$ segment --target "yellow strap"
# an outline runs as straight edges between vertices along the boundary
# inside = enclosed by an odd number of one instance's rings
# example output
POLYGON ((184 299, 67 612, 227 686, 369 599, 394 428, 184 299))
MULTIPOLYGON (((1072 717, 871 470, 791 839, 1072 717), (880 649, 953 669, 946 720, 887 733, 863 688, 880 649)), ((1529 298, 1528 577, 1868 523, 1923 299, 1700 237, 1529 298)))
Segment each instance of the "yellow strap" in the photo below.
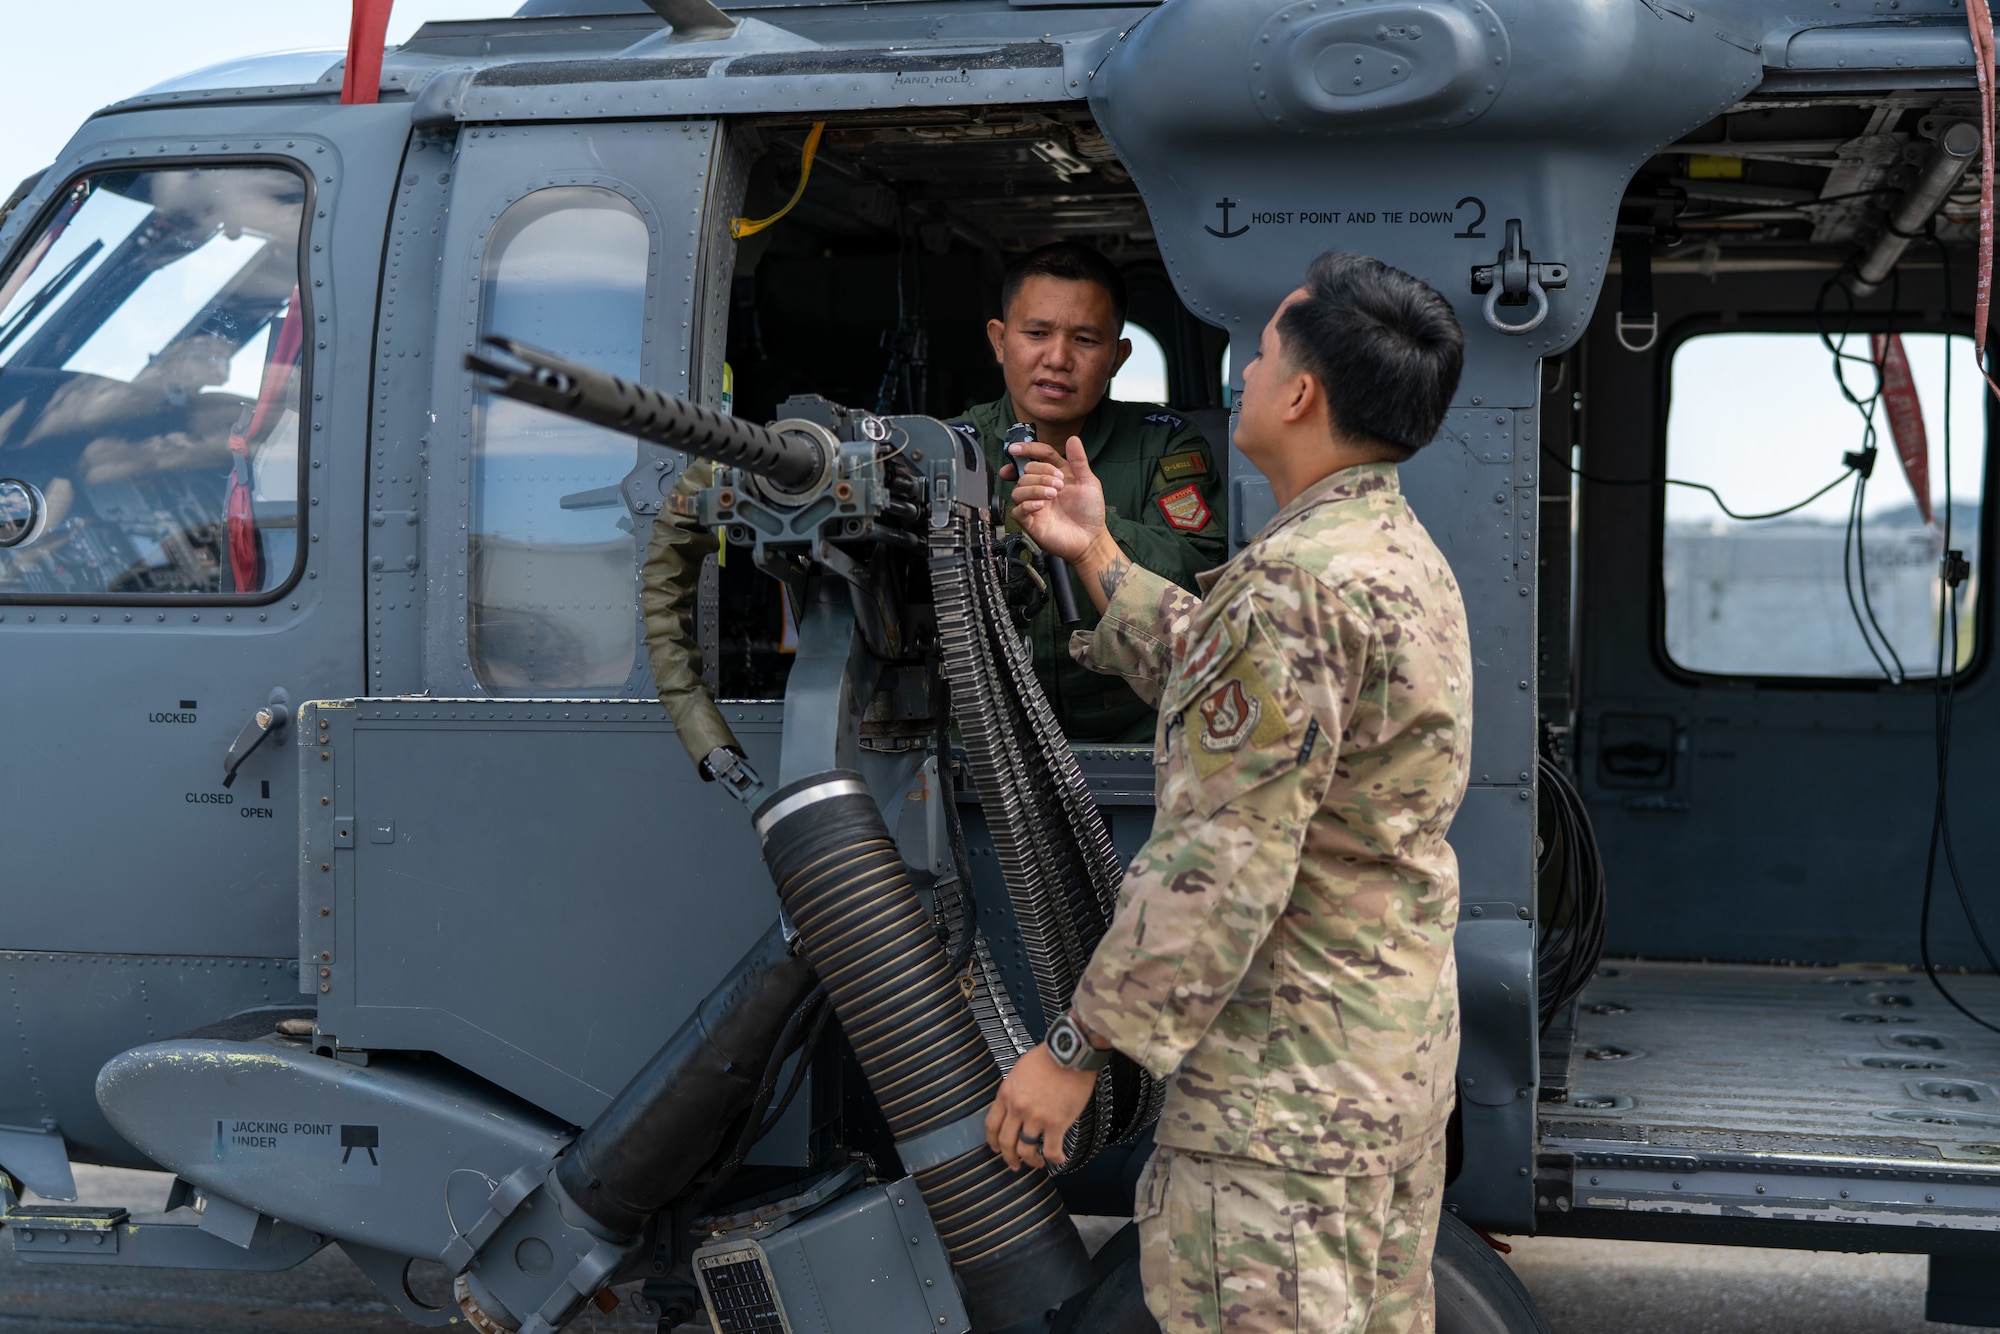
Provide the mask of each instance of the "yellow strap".
POLYGON ((753 221, 745 217, 734 217, 730 223, 730 233, 733 239, 741 239, 759 232, 780 220, 798 204, 807 186, 817 148, 826 122, 815 122, 805 141, 800 177, 796 190, 787 203, 775 213, 764 219, 753 221))

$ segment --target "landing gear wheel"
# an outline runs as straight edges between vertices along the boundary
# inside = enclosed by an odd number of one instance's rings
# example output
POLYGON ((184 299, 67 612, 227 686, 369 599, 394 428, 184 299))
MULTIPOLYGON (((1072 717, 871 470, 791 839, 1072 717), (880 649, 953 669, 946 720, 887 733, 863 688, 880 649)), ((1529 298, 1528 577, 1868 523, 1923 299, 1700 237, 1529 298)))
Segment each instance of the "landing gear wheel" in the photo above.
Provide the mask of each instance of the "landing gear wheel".
MULTIPOLYGON (((1552 1334, 1527 1291, 1505 1261, 1473 1229, 1447 1212, 1442 1218, 1433 1264, 1438 1334, 1552 1334)), ((1136 1225, 1126 1225, 1098 1252, 1095 1262, 1100 1277, 1096 1285, 1063 1305, 1050 1334, 1158 1334, 1158 1326, 1144 1303, 1136 1225)))
POLYGON ((1159 1327, 1144 1302, 1137 1223, 1129 1223, 1113 1235, 1093 1257, 1093 1265, 1099 1277, 1095 1285, 1065 1302, 1052 1324, 1050 1334, 1159 1334, 1159 1327))
POLYGON ((1448 1211, 1443 1214, 1433 1261, 1433 1276, 1436 1293, 1436 1334, 1552 1334, 1529 1293, 1507 1263, 1479 1234, 1448 1211))

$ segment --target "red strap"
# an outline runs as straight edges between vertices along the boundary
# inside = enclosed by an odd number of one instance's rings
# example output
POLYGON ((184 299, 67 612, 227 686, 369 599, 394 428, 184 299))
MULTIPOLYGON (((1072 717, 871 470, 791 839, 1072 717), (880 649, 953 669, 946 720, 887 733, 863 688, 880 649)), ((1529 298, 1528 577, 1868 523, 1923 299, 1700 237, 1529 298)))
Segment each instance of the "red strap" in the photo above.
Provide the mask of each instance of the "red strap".
POLYGON ((250 488, 239 472, 233 474, 227 498, 226 519, 230 564, 235 592, 241 594, 257 592, 260 584, 259 555, 250 488))
POLYGON ((1895 447, 1905 475, 1914 493, 1919 511, 1926 524, 1934 522, 1928 475, 1928 441, 1918 396, 1900 334, 1875 333, 1870 336, 1873 358, 1882 378, 1882 393, 1895 447))
POLYGON ((1991 305, 1991 288, 1994 253, 1993 173, 1995 157, 1993 137, 1995 127, 1994 50, 1993 22, 1987 0, 1967 0, 1967 13, 1981 103, 1981 167, 1979 229, 1974 328, 1975 358, 1996 396, 2000 396, 2000 383, 1995 385, 1986 354, 1987 328, 1991 305))
POLYGON ((345 105, 377 103, 387 27, 393 0, 353 0, 349 41, 340 102, 345 105))
POLYGON ((288 389, 291 371, 299 361, 303 342, 303 323, 299 290, 295 286, 285 316, 268 353, 258 397, 247 426, 239 433, 232 433, 228 441, 233 458, 225 515, 234 592, 243 593, 258 592, 261 576, 255 517, 249 480, 248 443, 259 436, 267 420, 288 389))
POLYGON ((298 363, 303 341, 303 325, 299 290, 296 286, 288 301, 286 313, 268 352, 258 398, 249 422, 241 434, 232 434, 229 443, 232 450, 242 454, 247 448, 248 442, 259 435, 270 413, 286 392, 291 369, 298 363))

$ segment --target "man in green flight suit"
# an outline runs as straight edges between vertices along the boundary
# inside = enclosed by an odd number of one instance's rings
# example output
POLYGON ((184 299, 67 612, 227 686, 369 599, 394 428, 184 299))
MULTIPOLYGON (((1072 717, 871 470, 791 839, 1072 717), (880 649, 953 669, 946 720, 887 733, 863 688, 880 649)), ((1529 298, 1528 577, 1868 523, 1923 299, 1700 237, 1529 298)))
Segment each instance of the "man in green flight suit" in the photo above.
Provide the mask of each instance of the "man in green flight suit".
MULTIPOLYGON (((1064 241, 1040 247, 1014 262, 1003 279, 1000 316, 987 329, 1007 390, 998 400, 972 408, 950 424, 978 444, 999 474, 1001 504, 1008 503, 1015 471, 1003 439, 1017 421, 1035 427, 1036 439, 1060 449, 1075 436, 1105 494, 1108 533, 1133 564, 1191 591, 1197 574, 1221 564, 1227 554, 1223 492, 1211 447, 1192 420, 1154 405, 1123 403, 1107 397, 1110 381, 1131 354, 1131 342, 1120 337, 1127 311, 1126 287, 1115 265, 1089 246, 1064 241)), ((1095 674, 1074 661, 1067 650, 1071 631, 1093 629, 1099 618, 1080 582, 1075 589, 1082 622, 1065 627, 1051 598, 1029 626, 1035 670, 1070 740, 1100 743, 1151 743, 1156 711, 1120 679, 1095 674)))

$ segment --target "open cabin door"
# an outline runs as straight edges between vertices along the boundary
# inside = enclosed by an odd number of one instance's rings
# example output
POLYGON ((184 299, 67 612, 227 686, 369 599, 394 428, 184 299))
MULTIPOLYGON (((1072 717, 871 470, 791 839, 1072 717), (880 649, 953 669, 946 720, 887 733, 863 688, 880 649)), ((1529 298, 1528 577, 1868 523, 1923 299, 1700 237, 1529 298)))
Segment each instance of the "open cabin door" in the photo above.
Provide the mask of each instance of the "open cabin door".
MULTIPOLYGON (((1620 196, 1635 166, 1660 146, 1724 109, 1762 77, 1750 48, 1709 27, 1658 23, 1645 9, 1535 11, 1450 0, 1438 6, 1167 6, 1133 28, 1092 77, 1091 107, 1145 196, 1168 269, 1187 308, 1229 330, 1237 388, 1267 318, 1322 250, 1366 253, 1427 280, 1453 304, 1466 335, 1465 371, 1441 436, 1401 469, 1404 493, 1452 565, 1464 593, 1476 668, 1471 786, 1450 833, 1462 873, 1458 945, 1462 1028, 1458 1088, 1464 1166, 1447 1199, 1469 1221, 1500 1230, 1532 1228, 1538 1033, 1534 961, 1536 523, 1540 444, 1539 364, 1577 339, 1599 297, 1620 196)), ((1269 486, 1231 446, 1232 543, 1248 542, 1275 511, 1269 486)))

